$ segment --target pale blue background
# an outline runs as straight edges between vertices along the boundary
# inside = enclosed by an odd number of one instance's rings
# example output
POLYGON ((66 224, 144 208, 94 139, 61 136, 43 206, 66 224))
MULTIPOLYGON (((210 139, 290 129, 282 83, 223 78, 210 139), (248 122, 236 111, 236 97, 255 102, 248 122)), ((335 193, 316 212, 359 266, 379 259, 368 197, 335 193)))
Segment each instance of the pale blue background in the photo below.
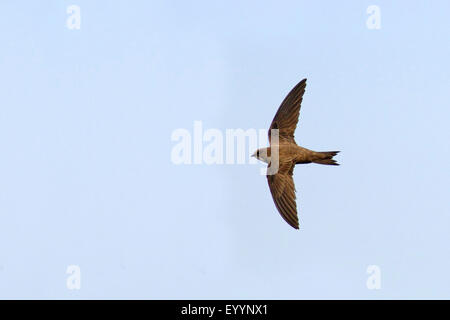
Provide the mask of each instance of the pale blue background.
POLYGON ((4 1, 0 3, 0 298, 265 298, 286 299, 311 298, 450 298, 449 114, 450 82, 450 5, 448 1, 245 1, 170 1, 4 1), (295 173, 302 230, 292 230, 276 213, 264 176, 259 175, 259 165, 174 165, 170 160, 171 134, 177 127, 192 130, 193 120, 202 120, 205 128, 267 128, 286 93, 303 77, 309 78, 296 138, 300 144, 318 150, 341 150, 339 167, 312 165, 297 166, 295 173), (366 289, 366 267, 373 264, 381 267, 382 290, 366 289), (81 266, 81 291, 66 289, 67 265, 81 266), (81 7, 81 30, 68 30, 66 8, 73 3, 81 7), (368 30, 366 8, 373 3, 381 7, 381 30, 368 30))

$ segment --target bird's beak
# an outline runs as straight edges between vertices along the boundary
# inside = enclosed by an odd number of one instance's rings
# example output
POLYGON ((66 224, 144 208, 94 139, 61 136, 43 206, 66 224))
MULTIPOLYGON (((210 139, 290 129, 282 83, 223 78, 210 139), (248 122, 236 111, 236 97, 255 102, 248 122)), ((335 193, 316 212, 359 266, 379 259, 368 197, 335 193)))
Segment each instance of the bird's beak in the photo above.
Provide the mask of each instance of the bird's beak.
POLYGON ((252 157, 256 157, 255 153, 250 156, 252 157))

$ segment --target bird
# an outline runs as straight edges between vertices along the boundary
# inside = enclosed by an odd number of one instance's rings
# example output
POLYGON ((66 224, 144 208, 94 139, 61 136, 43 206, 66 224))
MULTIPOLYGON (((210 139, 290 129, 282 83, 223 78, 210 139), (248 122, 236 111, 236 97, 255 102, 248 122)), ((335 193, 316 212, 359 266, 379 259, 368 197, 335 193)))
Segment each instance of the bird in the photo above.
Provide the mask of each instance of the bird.
POLYGON ((299 229, 299 225, 296 200, 296 191, 293 179, 293 171, 296 164, 302 164, 313 163, 325 165, 340 165, 332 158, 337 155, 340 151, 335 151, 317 152, 300 146, 295 142, 294 133, 297 126, 302 101, 306 86, 306 78, 298 83, 288 94, 282 102, 275 115, 268 131, 269 141, 269 147, 257 149, 251 156, 268 164, 266 174, 269 187, 275 205, 282 218, 294 229, 299 229))

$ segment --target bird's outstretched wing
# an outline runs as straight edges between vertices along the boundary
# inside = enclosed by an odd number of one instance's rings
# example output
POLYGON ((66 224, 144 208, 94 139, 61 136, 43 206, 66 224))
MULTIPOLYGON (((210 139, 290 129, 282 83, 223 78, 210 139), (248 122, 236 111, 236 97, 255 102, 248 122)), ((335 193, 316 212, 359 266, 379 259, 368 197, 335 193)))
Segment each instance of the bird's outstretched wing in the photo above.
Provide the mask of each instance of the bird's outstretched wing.
POLYGON ((299 229, 299 224, 298 219, 296 202, 295 187, 292 175, 295 164, 291 161, 280 163, 280 165, 277 173, 273 175, 268 174, 267 177, 270 190, 275 204, 280 214, 285 221, 295 229, 299 229))
POLYGON ((272 122, 268 132, 269 136, 269 141, 271 144, 271 129, 279 129, 279 140, 286 140, 295 143, 294 137, 294 133, 298 122, 299 114, 301 106, 302 98, 305 91, 306 83, 307 79, 303 79, 292 89, 283 101, 280 106, 272 122))

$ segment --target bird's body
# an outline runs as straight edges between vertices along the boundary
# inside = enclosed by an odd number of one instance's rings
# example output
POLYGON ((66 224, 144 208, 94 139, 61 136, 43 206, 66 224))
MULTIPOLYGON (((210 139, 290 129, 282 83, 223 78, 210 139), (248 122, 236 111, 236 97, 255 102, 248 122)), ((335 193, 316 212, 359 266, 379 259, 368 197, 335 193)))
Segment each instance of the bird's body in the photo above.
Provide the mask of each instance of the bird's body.
POLYGON ((317 152, 300 146, 295 142, 294 135, 298 120, 302 99, 306 85, 306 79, 304 79, 295 86, 283 101, 276 114, 269 129, 269 137, 270 147, 258 149, 253 155, 258 159, 268 164, 267 177, 271 193, 275 204, 283 219, 295 229, 299 228, 294 182, 292 177, 294 166, 298 164, 314 163, 332 165, 338 165, 333 158, 339 151, 317 152))
POLYGON ((329 159, 340 151, 324 152, 318 152, 310 150, 293 143, 286 142, 269 147, 265 148, 261 148, 257 150, 257 158, 262 161, 269 164, 272 151, 272 148, 278 149, 279 158, 285 161, 289 161, 295 164, 305 164, 310 163, 331 164, 338 165, 334 159, 329 159), (329 160, 330 163, 324 163, 322 162, 329 160), (261 155, 259 157, 258 153, 261 155))
POLYGON ((278 147, 278 151, 280 159, 285 159, 293 162, 296 164, 301 164, 310 163, 320 159, 320 153, 302 147, 292 143, 282 143, 270 147, 258 149, 260 152, 260 154, 267 154, 267 157, 256 157, 262 161, 268 163, 270 162, 270 157, 272 152, 272 148, 277 149, 278 147))

